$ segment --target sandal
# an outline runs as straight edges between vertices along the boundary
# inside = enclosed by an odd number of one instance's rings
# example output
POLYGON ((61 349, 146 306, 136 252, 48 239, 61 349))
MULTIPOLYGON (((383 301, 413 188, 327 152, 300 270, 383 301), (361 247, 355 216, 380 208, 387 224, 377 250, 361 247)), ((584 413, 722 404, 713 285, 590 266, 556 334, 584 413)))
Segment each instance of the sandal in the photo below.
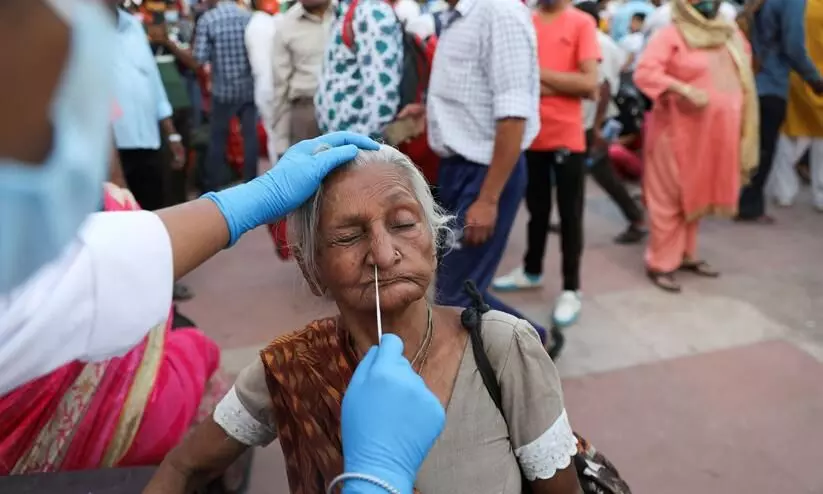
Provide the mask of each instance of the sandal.
POLYGON ((665 291, 672 293, 680 293, 682 289, 680 285, 676 282, 673 272, 660 272, 651 270, 647 270, 647 276, 652 282, 654 284, 665 291))
POLYGON ((679 269, 681 271, 687 271, 702 277, 711 278, 718 278, 721 273, 710 266, 707 262, 698 260, 699 261, 690 261, 684 260, 679 269))

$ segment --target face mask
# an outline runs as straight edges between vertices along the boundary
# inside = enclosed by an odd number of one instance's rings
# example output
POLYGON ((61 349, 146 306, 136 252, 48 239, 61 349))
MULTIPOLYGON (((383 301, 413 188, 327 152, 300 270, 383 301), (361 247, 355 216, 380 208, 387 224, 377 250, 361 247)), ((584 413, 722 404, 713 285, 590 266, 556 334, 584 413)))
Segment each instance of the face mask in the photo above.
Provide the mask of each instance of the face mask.
POLYGON ((0 156, 0 294, 6 293, 24 281, 45 264, 55 259, 73 239, 85 218, 99 207, 107 168, 111 143, 110 129, 113 100, 111 93, 111 70, 114 60, 111 48, 116 44, 116 33, 110 14, 100 3, 86 0, 48 0, 53 8, 71 28, 71 45, 66 65, 52 101, 51 116, 53 141, 49 156, 38 167, 0 156))
POLYGON ((719 7, 715 1, 711 0, 702 0, 692 6, 707 19, 713 19, 717 16, 719 7))

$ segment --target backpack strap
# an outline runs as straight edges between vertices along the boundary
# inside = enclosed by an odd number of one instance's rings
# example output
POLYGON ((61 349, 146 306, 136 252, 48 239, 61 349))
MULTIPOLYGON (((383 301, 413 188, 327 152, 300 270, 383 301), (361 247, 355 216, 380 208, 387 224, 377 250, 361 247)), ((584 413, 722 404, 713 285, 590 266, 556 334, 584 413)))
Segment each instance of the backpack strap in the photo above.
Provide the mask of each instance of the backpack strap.
POLYGON ((442 15, 443 11, 438 11, 440 12, 436 12, 432 15, 434 23, 434 35, 439 38, 442 31, 443 26, 443 22, 442 15))
POLYGON ((354 48, 354 34, 353 21, 355 10, 360 0, 352 0, 347 11, 346 12, 343 19, 341 35, 343 44, 353 51, 354 48))

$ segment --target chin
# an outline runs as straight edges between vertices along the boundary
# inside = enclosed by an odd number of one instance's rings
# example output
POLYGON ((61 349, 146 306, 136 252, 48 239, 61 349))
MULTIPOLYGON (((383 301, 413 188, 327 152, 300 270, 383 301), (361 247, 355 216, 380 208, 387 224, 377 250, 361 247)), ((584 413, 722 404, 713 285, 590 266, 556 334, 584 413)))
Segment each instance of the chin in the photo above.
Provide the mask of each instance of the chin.
MULTIPOLYGON (((418 285, 406 282, 408 283, 398 283, 380 288, 380 303, 382 312, 394 312, 403 310, 413 303, 425 298, 427 291, 418 285)), ((373 309, 375 302, 373 292, 368 302, 369 309, 373 309)))

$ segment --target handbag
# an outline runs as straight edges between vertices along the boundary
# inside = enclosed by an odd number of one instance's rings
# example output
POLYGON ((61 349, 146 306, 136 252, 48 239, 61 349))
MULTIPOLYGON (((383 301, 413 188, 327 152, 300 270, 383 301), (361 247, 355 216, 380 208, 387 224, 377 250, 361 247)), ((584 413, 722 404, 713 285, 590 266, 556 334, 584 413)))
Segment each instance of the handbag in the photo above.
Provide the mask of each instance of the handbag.
MULTIPOLYGON (((632 494, 628 484, 620 477, 619 473, 612 463, 586 440, 575 432, 575 436, 578 441, 578 452, 573 458, 574 463, 582 489, 585 494, 632 494)), ((494 370, 485 352, 481 332, 482 316, 492 308, 484 302, 480 293, 473 281, 469 280, 465 284, 465 289, 473 303, 461 313, 461 323, 469 332, 474 357, 482 380, 493 402, 505 420, 506 418, 502 405, 501 390, 494 370)), ((531 493, 530 482, 526 479, 521 470, 522 493, 531 493)))

